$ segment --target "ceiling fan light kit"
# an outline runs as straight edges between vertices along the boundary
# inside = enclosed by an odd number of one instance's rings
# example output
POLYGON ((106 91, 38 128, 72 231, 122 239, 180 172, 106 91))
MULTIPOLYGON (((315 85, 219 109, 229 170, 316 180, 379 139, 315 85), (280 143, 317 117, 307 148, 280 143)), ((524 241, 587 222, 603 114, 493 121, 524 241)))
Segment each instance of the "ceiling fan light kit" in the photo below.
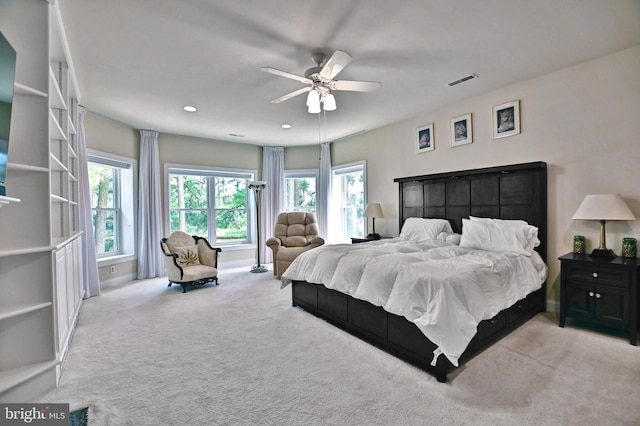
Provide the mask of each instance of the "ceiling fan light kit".
POLYGON ((262 71, 301 82, 307 86, 272 100, 271 103, 280 103, 303 93, 308 93, 306 103, 309 113, 316 114, 325 111, 332 111, 337 109, 336 101, 332 91, 347 91, 372 92, 380 88, 381 82, 343 80, 339 81, 332 79, 351 62, 352 58, 347 52, 336 50, 330 58, 325 62, 326 56, 321 52, 317 51, 312 54, 312 59, 317 65, 305 71, 305 77, 268 67, 262 67, 262 71))

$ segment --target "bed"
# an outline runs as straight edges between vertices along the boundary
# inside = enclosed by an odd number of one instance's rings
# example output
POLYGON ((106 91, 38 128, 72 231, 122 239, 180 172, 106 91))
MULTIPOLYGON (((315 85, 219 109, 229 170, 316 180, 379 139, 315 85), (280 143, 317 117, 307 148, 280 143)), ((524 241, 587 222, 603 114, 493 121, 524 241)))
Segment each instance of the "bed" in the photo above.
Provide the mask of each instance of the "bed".
POLYGON ((315 249, 295 260, 283 276, 282 286, 292 285, 292 303, 354 335, 434 375, 439 382, 447 382, 447 373, 546 308, 546 201, 547 195, 546 162, 535 162, 394 179, 399 188, 400 237, 353 245, 338 245, 315 249), (481 250, 474 244, 486 230, 493 229, 526 232, 524 255, 481 250), (407 229, 424 222, 434 236, 428 240, 407 240, 407 229), (500 286, 507 288, 508 297, 488 297, 500 286), (528 288, 522 289, 509 281, 517 281, 525 275, 528 288), (385 288, 389 282, 389 290, 380 295, 373 295, 371 288, 385 288), (416 291, 427 295, 418 303, 409 294, 416 291), (486 300, 495 299, 487 306, 475 306, 483 294, 486 300), (460 295, 458 288, 469 288, 474 297, 460 295), (496 275, 515 267, 519 274, 496 275), (439 298, 439 305, 428 299, 439 298), (333 263, 337 270, 325 267, 333 263), (474 236, 473 229, 481 231, 474 236), (431 228, 436 225, 447 229, 431 228))

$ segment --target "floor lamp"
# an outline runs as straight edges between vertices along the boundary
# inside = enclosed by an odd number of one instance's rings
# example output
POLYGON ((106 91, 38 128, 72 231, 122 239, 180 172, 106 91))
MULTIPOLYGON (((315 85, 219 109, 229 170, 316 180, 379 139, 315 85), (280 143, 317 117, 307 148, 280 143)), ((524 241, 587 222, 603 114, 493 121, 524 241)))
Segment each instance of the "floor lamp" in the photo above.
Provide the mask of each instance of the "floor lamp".
POLYGON ((260 273, 267 272, 268 268, 260 263, 260 250, 261 246, 260 231, 260 220, 261 204, 262 192, 266 186, 266 181, 250 181, 248 185, 249 189, 253 190, 254 195, 255 199, 256 213, 257 246, 257 265, 252 266, 251 271, 253 273, 260 273))

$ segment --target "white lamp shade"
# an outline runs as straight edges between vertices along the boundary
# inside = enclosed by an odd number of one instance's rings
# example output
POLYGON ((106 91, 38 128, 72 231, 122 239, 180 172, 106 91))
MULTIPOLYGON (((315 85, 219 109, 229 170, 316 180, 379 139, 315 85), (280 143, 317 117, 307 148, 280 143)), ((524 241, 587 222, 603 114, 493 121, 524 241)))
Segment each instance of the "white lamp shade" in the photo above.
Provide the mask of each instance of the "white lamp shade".
POLYGON ((319 93, 315 90, 314 89, 310 90, 307 97, 306 104, 309 108, 313 105, 319 105, 320 101, 319 93))
POLYGON ((321 109, 319 101, 317 104, 312 104, 308 106, 308 113, 315 114, 317 114, 321 112, 321 109))
POLYGON ((323 107, 325 111, 332 111, 336 110, 337 107, 334 95, 330 93, 324 97, 323 107))
POLYGON ((617 194, 597 194, 586 196, 572 217, 572 219, 585 220, 635 220, 635 217, 622 197, 617 194))
POLYGON ((384 217, 380 203, 368 203, 363 214, 364 217, 383 218, 385 218, 384 217))

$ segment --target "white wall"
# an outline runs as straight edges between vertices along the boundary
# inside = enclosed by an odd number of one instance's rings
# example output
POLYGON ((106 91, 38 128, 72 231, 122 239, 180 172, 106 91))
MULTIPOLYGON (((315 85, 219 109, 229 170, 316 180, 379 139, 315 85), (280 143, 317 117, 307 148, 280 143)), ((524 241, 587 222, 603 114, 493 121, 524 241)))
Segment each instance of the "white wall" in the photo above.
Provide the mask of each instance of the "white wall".
POLYGON ((398 188, 393 178, 534 161, 545 161, 548 165, 548 233, 549 296, 558 299, 559 265, 557 257, 572 250, 572 235, 579 234, 587 236, 587 251, 599 243, 599 223, 572 221, 571 217, 586 194, 605 193, 620 193, 639 220, 631 222, 611 222, 607 224, 607 246, 620 255, 622 237, 630 236, 640 238, 640 172, 640 45, 630 49, 454 104, 436 111, 427 111, 418 117, 332 144, 332 160, 334 165, 363 159, 367 161, 368 201, 382 203, 385 219, 376 219, 376 230, 383 235, 398 235, 398 188), (521 135, 492 140, 491 114, 492 107, 513 100, 520 100, 521 135), (449 143, 449 119, 467 113, 472 113, 474 143, 451 149, 449 143), (434 122, 435 151, 419 154, 415 152, 416 127, 434 122))

